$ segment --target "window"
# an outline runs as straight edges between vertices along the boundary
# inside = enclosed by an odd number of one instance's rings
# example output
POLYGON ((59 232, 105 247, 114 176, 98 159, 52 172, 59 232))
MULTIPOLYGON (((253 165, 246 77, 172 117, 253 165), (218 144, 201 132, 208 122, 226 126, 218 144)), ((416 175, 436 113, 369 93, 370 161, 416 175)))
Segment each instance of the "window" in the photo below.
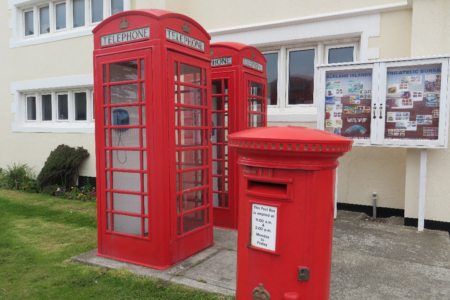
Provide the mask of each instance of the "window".
POLYGON ((328 57, 327 62, 328 60, 328 64, 335 63, 353 62, 354 60, 354 55, 355 51, 354 50, 354 46, 349 47, 333 48, 328 48, 327 50, 328 57))
POLYGON ((74 96, 75 102, 74 100, 75 110, 75 120, 78 121, 86 121, 87 119, 87 96, 85 92, 81 92, 83 93, 75 93, 74 96))
POLYGON ((29 97, 26 97, 27 101, 27 117, 26 119, 30 121, 34 120, 35 122, 36 118, 36 97, 31 96, 27 96, 29 97))
POLYGON ((30 36, 34 35, 34 14, 33 10, 28 11, 24 12, 24 23, 25 33, 24 31, 25 36, 30 36))
POLYGON ((277 105, 278 101, 278 52, 275 53, 268 53, 264 55, 267 61, 266 66, 266 72, 268 81, 267 82, 267 105, 277 105))
POLYGON ((59 94, 57 95, 58 103, 58 120, 68 120, 69 113, 68 110, 68 95, 66 94, 59 94))
POLYGON ((66 29, 66 3, 64 2, 55 5, 55 29, 58 30, 66 29))
POLYGON ((49 10, 49 6, 44 6, 46 7, 41 7, 39 10, 39 26, 40 34, 45 34, 50 33, 50 21, 49 10))
POLYGON ((50 94, 48 95, 43 95, 41 96, 42 110, 42 121, 51 121, 52 119, 52 95, 50 94))
POLYGON ((307 49, 309 50, 289 51, 289 63, 288 68, 289 72, 288 85, 288 105, 297 104, 312 104, 313 102, 314 87, 315 55, 315 49, 307 49))
POLYGON ((16 28, 22 28, 18 37, 16 33, 13 29, 14 38, 11 47, 25 46, 52 41, 56 39, 65 39, 70 37, 61 32, 71 33, 70 38, 78 36, 83 36, 92 34, 93 27, 111 15, 129 9, 131 0, 41 0, 29 1, 23 0, 18 5, 23 5, 28 2, 31 4, 27 7, 20 7, 14 6, 13 9, 16 16, 17 23, 14 24, 16 28))
POLYGON ((80 27, 85 25, 85 0, 73 0, 73 5, 72 9, 73 13, 73 27, 75 28, 80 27))

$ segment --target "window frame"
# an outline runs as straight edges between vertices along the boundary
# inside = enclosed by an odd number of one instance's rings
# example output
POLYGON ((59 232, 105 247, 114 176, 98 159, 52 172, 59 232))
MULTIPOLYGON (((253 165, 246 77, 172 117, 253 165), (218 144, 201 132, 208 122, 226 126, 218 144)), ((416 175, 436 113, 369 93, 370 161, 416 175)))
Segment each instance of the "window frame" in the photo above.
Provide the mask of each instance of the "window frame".
POLYGON ((24 39, 27 39, 35 37, 36 33, 35 25, 35 11, 34 7, 30 7, 32 8, 27 8, 22 10, 22 28, 21 33, 24 39), (28 12, 32 12, 33 16, 33 34, 27 35, 25 33, 26 27, 26 23, 25 13, 27 13, 28 12))
POLYGON ((51 5, 52 7, 52 2, 51 2, 44 4, 37 7, 38 25, 38 36, 46 35, 51 33, 52 31, 52 15, 51 11, 52 11, 51 5), (45 33, 41 33, 41 9, 47 7, 48 7, 49 11, 48 15, 49 19, 49 32, 45 33))
POLYGON ((50 91, 44 91, 40 93, 39 92, 39 97, 40 117, 39 121, 43 123, 52 123, 54 119, 53 117, 54 111, 53 107, 54 105, 54 100, 53 93, 50 91), (43 120, 44 115, 43 112, 43 101, 42 97, 48 95, 50 95, 50 99, 51 115, 51 119, 49 120, 43 120))
POLYGON ((25 94, 25 122, 36 123, 38 120, 37 111, 38 113, 37 104, 37 99, 36 94, 25 94), (28 116, 28 98, 30 97, 34 97, 35 107, 34 106, 35 112, 35 119, 29 119, 28 116))
POLYGON ((77 89, 72 91, 72 99, 73 99, 72 103, 73 113, 72 112, 73 122, 76 123, 88 123, 90 118, 89 109, 90 103, 90 99, 89 94, 91 93, 86 90, 77 89), (80 93, 84 93, 86 96, 86 120, 76 120, 76 97, 75 95, 80 93))
POLYGON ((52 25, 51 24, 51 29, 52 27, 54 28, 54 32, 60 32, 67 31, 68 29, 69 24, 68 23, 68 16, 67 7, 68 1, 70 4, 70 1, 69 1, 63 0, 65 1, 54 2, 53 5, 53 19, 54 21, 52 25), (61 5, 59 4, 65 4, 65 22, 66 20, 65 28, 59 29, 56 28, 57 18, 57 8, 56 10, 57 5, 61 5))
POLYGON ((70 120, 71 111, 70 106, 69 92, 62 91, 60 92, 55 92, 56 111, 56 121, 68 123, 70 120), (67 95, 67 114, 67 119, 60 119, 59 114, 59 101, 58 96, 60 95, 67 95))
MULTIPOLYGON (((280 67, 281 63, 280 61, 281 57, 281 53, 282 49, 278 50, 266 51, 262 52, 263 55, 268 54, 274 54, 274 53, 278 54, 277 65, 277 104, 275 105, 271 105, 267 104, 268 108, 279 108, 281 100, 279 95, 280 87, 280 76, 279 76, 282 71, 280 67)), ((268 94, 268 87, 266 93, 268 94)), ((269 83, 270 82, 267 82, 267 87, 269 83)))

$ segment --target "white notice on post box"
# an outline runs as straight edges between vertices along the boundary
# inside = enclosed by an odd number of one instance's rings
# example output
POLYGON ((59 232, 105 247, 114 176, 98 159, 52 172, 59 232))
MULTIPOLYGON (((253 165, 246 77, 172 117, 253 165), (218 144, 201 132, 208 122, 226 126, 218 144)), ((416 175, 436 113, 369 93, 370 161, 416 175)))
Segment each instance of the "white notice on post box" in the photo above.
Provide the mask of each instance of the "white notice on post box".
POLYGON ((263 205, 257 204, 252 204, 252 224, 251 245, 260 248, 275 251, 276 245, 276 237, 277 233, 276 229, 277 223, 277 207, 263 205))

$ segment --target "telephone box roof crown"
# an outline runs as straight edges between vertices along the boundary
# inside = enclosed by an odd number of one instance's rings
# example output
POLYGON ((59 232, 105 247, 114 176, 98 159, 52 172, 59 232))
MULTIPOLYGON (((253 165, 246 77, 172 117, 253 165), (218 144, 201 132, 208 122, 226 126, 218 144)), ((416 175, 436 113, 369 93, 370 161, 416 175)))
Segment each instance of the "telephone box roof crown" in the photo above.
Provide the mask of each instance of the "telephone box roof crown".
POLYGON ((113 15, 109 17, 103 21, 91 31, 95 34, 104 26, 114 20, 126 18, 133 15, 140 15, 149 17, 154 19, 158 21, 168 18, 175 18, 185 20, 188 24, 193 25, 201 30, 204 35, 210 40, 211 38, 207 32, 198 22, 187 16, 181 14, 159 9, 143 9, 137 10, 124 11, 113 15))

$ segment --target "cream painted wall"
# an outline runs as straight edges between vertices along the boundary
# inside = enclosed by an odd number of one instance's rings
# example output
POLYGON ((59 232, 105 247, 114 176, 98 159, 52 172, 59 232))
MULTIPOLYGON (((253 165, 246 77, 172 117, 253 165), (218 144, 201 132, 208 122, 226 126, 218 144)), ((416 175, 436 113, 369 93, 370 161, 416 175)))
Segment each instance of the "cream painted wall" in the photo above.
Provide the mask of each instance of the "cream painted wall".
POLYGON ((381 25, 379 37, 373 37, 369 38, 369 48, 379 48, 379 59, 384 59, 406 57, 410 57, 411 50, 412 10, 402 10, 400 11, 386 12, 380 14, 381 25))
MULTIPOLYGON (((450 30, 449 26, 450 10, 450 1, 444 0, 414 0, 413 7, 412 21, 413 23, 412 28, 413 32, 412 37, 411 56, 420 56, 446 54, 450 54, 450 30)), ((450 149, 443 150, 427 150, 427 175, 425 215, 425 219, 450 222, 450 186, 449 182, 450 158, 450 149)), ((414 218, 418 218, 419 192, 420 150, 410 149, 407 152, 407 172, 405 189, 406 193, 405 202, 405 217, 414 218)))
POLYGON ((297 18, 349 10, 353 10, 376 6, 398 3, 402 1, 394 0, 343 0, 339 1, 319 0, 276 0, 278 1, 268 0, 249 1, 235 0, 222 1, 214 0, 167 0, 167 10, 183 13, 195 19, 208 30, 213 30, 231 27, 289 19, 297 18))

